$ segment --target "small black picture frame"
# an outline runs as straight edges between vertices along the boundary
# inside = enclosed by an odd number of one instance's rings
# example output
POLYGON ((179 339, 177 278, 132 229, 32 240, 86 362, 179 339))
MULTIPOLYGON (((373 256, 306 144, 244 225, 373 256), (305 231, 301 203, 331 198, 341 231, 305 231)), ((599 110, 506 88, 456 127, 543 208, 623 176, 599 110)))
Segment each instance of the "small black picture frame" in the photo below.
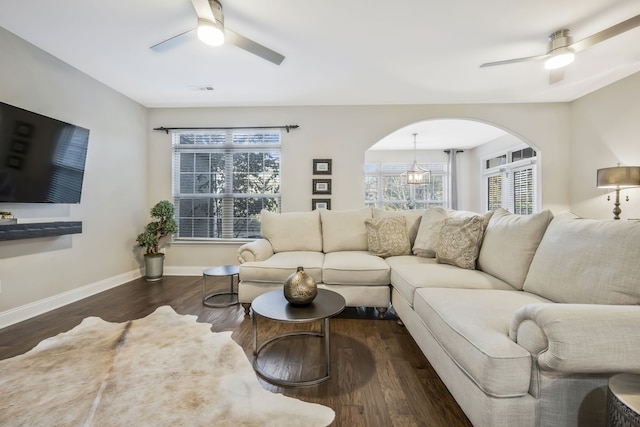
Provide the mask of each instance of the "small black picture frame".
POLYGON ((332 171, 332 159, 313 159, 313 175, 331 175, 332 171))
POLYGON ((32 124, 26 123, 19 120, 15 122, 14 133, 17 137, 18 136, 25 138, 31 138, 33 135, 34 128, 32 124))
POLYGON ((330 196, 332 190, 331 185, 331 179, 313 179, 312 182, 313 186, 312 187, 312 194, 317 195, 325 194, 330 196))
POLYGON ((331 210, 331 200, 329 199, 312 199, 312 210, 320 209, 324 209, 331 210))
POLYGON ((9 155, 6 160, 6 166, 12 169, 19 170, 23 169, 23 158, 15 155, 9 155))
POLYGON ((25 154, 28 150, 29 145, 28 141, 17 139, 13 139, 10 145, 10 148, 11 152, 21 154, 25 154))

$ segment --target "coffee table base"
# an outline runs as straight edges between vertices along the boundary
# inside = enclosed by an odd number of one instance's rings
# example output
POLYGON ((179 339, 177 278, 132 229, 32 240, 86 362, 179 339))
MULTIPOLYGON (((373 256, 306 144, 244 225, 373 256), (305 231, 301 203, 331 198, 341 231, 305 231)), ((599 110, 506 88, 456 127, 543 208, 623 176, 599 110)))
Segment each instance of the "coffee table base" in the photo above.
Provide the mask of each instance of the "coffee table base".
POLYGON ((259 345, 257 338, 258 333, 257 326, 257 317, 260 317, 254 313, 253 318, 253 329, 254 351, 253 368, 258 375, 266 381, 272 384, 289 387, 299 387, 316 385, 331 379, 330 356, 330 318, 321 319, 321 331, 299 331, 282 334, 272 337, 266 340, 259 345), (295 380, 287 380, 270 375, 265 372, 260 368, 258 363, 260 352, 269 344, 277 340, 297 336, 313 336, 323 338, 325 349, 326 366, 325 375, 320 377, 307 380, 293 381, 295 380))

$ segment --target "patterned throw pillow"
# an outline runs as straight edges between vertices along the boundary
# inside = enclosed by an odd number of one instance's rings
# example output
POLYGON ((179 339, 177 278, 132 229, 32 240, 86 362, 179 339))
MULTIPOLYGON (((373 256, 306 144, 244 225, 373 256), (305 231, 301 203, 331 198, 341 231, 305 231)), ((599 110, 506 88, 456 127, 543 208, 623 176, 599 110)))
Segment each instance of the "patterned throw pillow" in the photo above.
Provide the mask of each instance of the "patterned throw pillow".
POLYGON ((374 218, 365 220, 365 224, 367 232, 368 249, 371 254, 383 257, 406 255, 411 254, 411 246, 406 227, 406 221, 404 217, 384 217, 380 218, 374 218))
POLYGON ((438 263, 449 264, 467 269, 475 269, 484 231, 483 217, 478 216, 474 216, 469 218, 448 218, 444 221, 436 248, 436 260, 438 263))

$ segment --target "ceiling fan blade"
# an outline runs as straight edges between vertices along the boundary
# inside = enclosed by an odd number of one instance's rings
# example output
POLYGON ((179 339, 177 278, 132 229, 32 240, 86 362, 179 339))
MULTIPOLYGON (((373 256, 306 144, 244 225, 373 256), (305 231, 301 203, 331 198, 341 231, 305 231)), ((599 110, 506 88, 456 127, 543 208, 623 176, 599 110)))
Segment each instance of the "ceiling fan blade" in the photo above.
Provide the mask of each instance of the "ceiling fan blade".
POLYGON ((571 45, 571 47, 576 53, 581 51, 596 44, 640 26, 640 15, 633 17, 590 36, 571 45))
POLYGON ((192 0, 192 4, 197 14, 198 18, 208 20, 215 23, 215 18, 210 4, 208 0, 192 0))
POLYGON ((549 55, 544 54, 546 55, 540 55, 536 56, 526 57, 512 59, 493 62, 485 63, 479 66, 482 68, 485 67, 504 65, 513 63, 531 61, 535 60, 539 60, 547 58, 549 55))
POLYGON ((167 39, 151 46, 150 49, 159 52, 163 52, 174 48, 188 40, 188 38, 184 36, 196 30, 194 29, 190 29, 167 39))
POLYGON ((262 45, 236 33, 226 28, 225 29, 225 40, 233 44, 238 47, 256 55, 279 66, 285 58, 284 56, 262 45))

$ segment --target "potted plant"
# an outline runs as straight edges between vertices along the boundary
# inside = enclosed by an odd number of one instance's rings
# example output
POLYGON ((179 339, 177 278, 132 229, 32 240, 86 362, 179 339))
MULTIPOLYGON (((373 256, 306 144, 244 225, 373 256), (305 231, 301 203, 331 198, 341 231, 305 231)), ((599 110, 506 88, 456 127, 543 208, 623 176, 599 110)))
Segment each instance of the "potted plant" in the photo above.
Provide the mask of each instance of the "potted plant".
POLYGON ((13 224, 17 223, 17 219, 14 218, 11 212, 7 211, 0 211, 0 224, 6 225, 7 224, 13 224))
POLYGON ((144 255, 145 265, 145 277, 147 281, 156 281, 161 279, 163 274, 164 253, 160 252, 160 247, 161 239, 177 231, 177 225, 174 217, 175 209, 173 204, 166 199, 157 203, 150 211, 151 217, 156 219, 146 225, 144 233, 139 234, 136 240, 139 247, 144 247, 146 251, 144 255))

